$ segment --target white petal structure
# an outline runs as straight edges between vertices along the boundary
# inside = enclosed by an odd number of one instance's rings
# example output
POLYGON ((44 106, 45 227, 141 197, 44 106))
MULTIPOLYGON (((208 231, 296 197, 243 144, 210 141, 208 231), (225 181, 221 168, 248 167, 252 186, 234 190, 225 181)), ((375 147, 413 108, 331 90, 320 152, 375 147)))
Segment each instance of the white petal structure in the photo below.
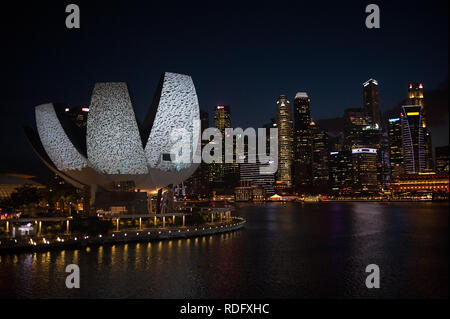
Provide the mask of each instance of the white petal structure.
POLYGON ((166 72, 165 74, 156 115, 145 149, 146 156, 150 167, 159 169, 163 171, 170 171, 190 168, 193 163, 181 163, 175 164, 170 161, 164 160, 164 155, 173 154, 173 149, 176 142, 171 140, 171 133, 178 131, 184 131, 189 135, 190 147, 189 151, 191 155, 199 144, 200 133, 200 129, 199 125, 193 125, 200 119, 198 100, 195 88, 191 77, 187 75, 166 72))
MULTIPOLYGON (((151 127, 149 136, 144 150, 140 132, 126 83, 97 83, 93 90, 87 118, 86 133, 86 146, 78 140, 85 137, 79 131, 75 132, 58 111, 53 104, 45 104, 36 107, 36 121, 39 139, 35 138, 36 132, 32 133, 33 140, 40 139, 42 146, 37 145, 36 149, 40 155, 44 150, 61 175, 75 186, 99 186, 105 189, 111 189, 112 185, 119 181, 132 181, 138 189, 148 190, 180 183, 191 175, 199 165, 190 161, 194 152, 199 152, 200 138, 200 118, 198 100, 192 78, 188 75, 165 73, 160 86, 161 92, 155 97, 158 104, 149 114, 155 117, 150 117, 145 126, 145 133, 151 127), (171 156, 176 149, 175 145, 179 146, 179 141, 171 141, 171 133, 181 130, 185 132, 188 142, 182 145, 183 155, 188 154, 188 161, 180 163, 172 161, 171 156), (77 142, 78 149, 70 140, 77 142)), ((46 162, 45 156, 40 157, 46 162)))
POLYGON ((144 174, 148 173, 146 160, 135 115, 128 91, 126 83, 97 83, 92 94, 87 123, 87 153, 89 161, 93 168, 101 173, 108 174, 144 174))
POLYGON ((70 140, 64 130, 56 114, 53 103, 38 105, 35 109, 36 123, 39 136, 46 153, 58 169, 62 171, 75 170, 80 170, 88 166, 88 163, 85 157, 79 153, 70 140))

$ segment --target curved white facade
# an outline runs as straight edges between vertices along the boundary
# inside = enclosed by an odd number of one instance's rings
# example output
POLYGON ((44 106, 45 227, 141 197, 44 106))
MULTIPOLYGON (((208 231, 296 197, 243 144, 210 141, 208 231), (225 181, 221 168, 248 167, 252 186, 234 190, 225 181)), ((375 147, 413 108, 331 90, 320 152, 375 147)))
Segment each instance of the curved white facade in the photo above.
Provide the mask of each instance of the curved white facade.
POLYGON ((199 134, 195 134, 194 121, 199 121, 200 116, 199 111, 198 100, 194 85, 191 77, 187 75, 171 73, 165 73, 160 99, 153 125, 146 146, 145 151, 148 162, 151 168, 156 168, 165 171, 178 170, 187 168, 191 165, 182 163, 175 165, 169 161, 164 161, 161 155, 173 153, 173 149, 175 142, 171 140, 171 133, 177 130, 185 130, 191 143, 190 146, 191 155, 193 149, 198 146, 199 140, 199 134))
POLYGON ((35 108, 36 125, 41 142, 49 157, 58 169, 63 171, 70 170, 80 170, 88 166, 87 159, 79 153, 70 140, 64 130, 56 114, 54 107, 52 103, 40 105, 35 108))
POLYGON ((191 175, 199 165, 191 162, 175 163, 167 159, 167 154, 173 152, 176 141, 171 141, 171 132, 182 129, 189 136, 189 143, 182 147, 188 148, 190 160, 200 144, 199 107, 194 85, 191 76, 165 72, 156 112, 146 145, 144 150, 139 128, 126 83, 97 83, 92 93, 87 120, 86 141, 86 150, 87 158, 80 153, 71 141, 59 119, 52 104, 45 104, 36 107, 36 122, 40 140, 45 151, 58 170, 74 179, 78 185, 99 185, 107 189, 112 187, 112 182, 121 181, 133 181, 138 189, 152 189, 180 183, 191 175))
POLYGON ((138 127, 135 115, 127 87, 126 83, 97 83, 94 88, 92 95, 87 122, 87 154, 91 166, 99 172, 105 174, 144 174, 148 173, 147 165, 138 127))

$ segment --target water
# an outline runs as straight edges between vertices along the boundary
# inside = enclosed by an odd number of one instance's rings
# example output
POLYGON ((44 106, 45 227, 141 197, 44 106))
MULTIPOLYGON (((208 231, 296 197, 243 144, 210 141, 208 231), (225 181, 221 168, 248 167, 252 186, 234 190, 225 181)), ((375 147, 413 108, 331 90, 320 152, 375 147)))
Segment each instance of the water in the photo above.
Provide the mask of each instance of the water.
POLYGON ((239 204, 235 213, 247 219, 246 229, 232 233, 191 239, 86 248, 81 250, 70 250, 0 256, 0 298, 12 297, 29 298, 242 298, 333 298, 338 297, 381 298, 448 298, 449 234, 448 203, 400 203, 384 204, 363 203, 321 203, 307 204, 293 203, 239 204), (72 263, 79 264, 81 272, 81 288, 68 290, 65 286, 65 266, 72 263), (365 266, 376 263, 381 269, 381 288, 368 290, 365 285, 365 266))

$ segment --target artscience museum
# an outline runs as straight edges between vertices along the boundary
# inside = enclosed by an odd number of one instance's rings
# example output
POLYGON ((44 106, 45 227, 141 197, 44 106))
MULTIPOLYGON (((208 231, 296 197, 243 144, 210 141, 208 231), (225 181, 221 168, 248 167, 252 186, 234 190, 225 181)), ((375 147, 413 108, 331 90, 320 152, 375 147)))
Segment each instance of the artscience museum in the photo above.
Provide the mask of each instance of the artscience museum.
POLYGON ((90 105, 79 110, 84 114, 78 114, 74 119, 71 108, 54 102, 35 106, 36 128, 25 128, 28 138, 39 157, 52 171, 77 188, 90 189, 92 194, 99 190, 112 191, 119 185, 133 185, 137 190, 150 191, 172 184, 176 185, 189 177, 196 170, 198 163, 174 163, 172 151, 175 143, 171 138, 171 131, 181 129, 191 135, 189 148, 190 156, 200 148, 200 128, 194 124, 200 120, 199 104, 195 88, 191 76, 173 73, 164 73, 161 78, 155 96, 144 121, 140 122, 136 116, 126 83, 96 83, 91 96, 90 105), (79 116, 85 116, 84 121, 79 122, 79 116))

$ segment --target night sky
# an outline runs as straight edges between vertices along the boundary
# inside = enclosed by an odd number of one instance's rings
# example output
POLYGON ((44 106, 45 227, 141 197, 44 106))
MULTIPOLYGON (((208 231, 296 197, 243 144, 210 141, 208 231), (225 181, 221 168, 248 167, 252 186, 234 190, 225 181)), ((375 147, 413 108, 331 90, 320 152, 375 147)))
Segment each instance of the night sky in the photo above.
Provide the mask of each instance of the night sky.
POLYGON ((188 74, 193 77, 201 108, 212 114, 215 105, 231 105, 233 127, 259 127, 275 116, 275 101, 281 93, 292 99, 297 91, 306 91, 311 98, 311 112, 314 120, 341 117, 345 108, 362 106, 362 83, 373 76, 380 83, 380 103, 382 111, 392 110, 405 98, 407 85, 411 82, 423 82, 426 91, 432 91, 438 96, 433 103, 433 146, 448 145, 448 116, 449 38, 448 1, 374 1, 381 9, 381 29, 366 29, 365 24, 365 6, 373 1, 269 1, 236 1, 181 2, 159 1, 36 1, 2 5, 1 31, 2 47, 2 92, 0 100, 0 171, 39 174, 39 170, 47 170, 34 155, 23 134, 22 125, 34 123, 34 106, 50 102, 64 102, 70 105, 88 105, 94 82, 123 81, 127 83, 137 115, 142 121, 153 98, 160 75, 166 71, 188 74), (67 29, 65 8, 68 3, 79 4, 81 12, 81 29, 67 29))

